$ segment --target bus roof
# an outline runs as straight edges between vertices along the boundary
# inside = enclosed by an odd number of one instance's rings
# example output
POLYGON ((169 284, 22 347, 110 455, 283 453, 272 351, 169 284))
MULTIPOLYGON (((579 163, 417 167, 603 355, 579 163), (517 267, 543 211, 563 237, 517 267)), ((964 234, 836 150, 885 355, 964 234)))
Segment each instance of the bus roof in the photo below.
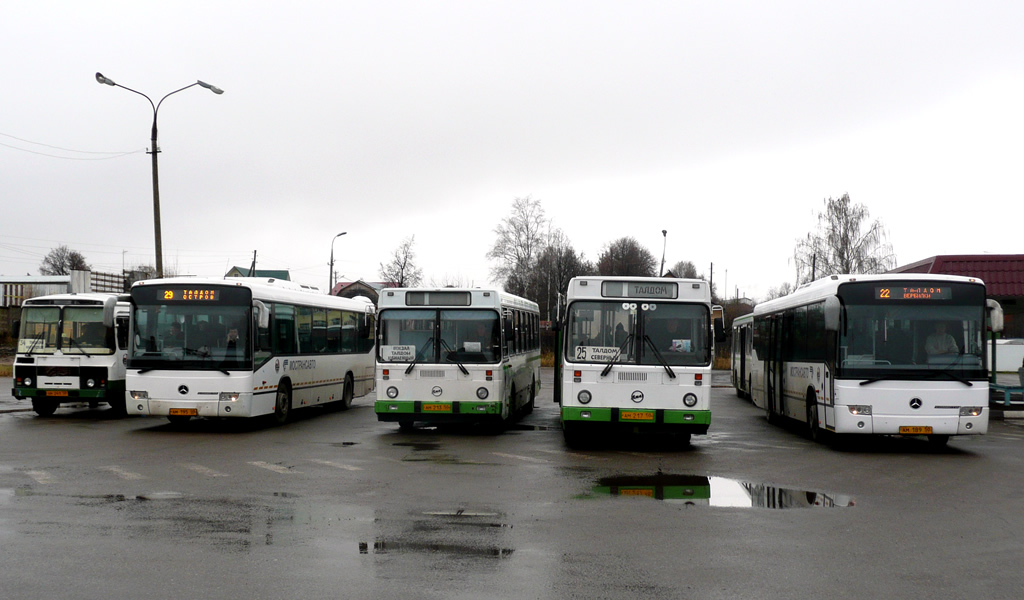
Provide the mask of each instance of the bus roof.
POLYGON ((379 308, 388 308, 414 306, 440 306, 479 307, 483 306, 496 308, 503 307, 513 307, 535 312, 539 310, 537 303, 495 288, 480 288, 420 287, 408 287, 406 288, 386 288, 381 290, 378 304, 379 308), (452 303, 431 301, 427 304, 408 303, 407 298, 409 293, 441 294, 460 294, 467 299, 452 303))
POLYGON ((812 303, 836 294, 841 285, 854 282, 875 282, 908 281, 960 283, 972 283, 984 286, 984 282, 977 278, 953 275, 931 274, 901 273, 903 274, 855 274, 833 275, 802 285, 789 295, 771 300, 757 305, 754 310, 755 314, 769 313, 778 310, 812 303))
POLYGON ((367 312, 367 306, 372 310, 373 306, 369 299, 362 297, 354 299, 323 294, 316 287, 308 286, 285 280, 269 278, 253 278, 231 277, 215 278, 176 277, 172 278, 156 279, 140 281, 133 284, 132 289, 139 287, 151 287, 160 285, 195 286, 211 285, 244 287, 251 290, 254 298, 263 301, 277 301, 367 312))
POLYGON ((711 302, 711 295, 708 283, 704 280, 660 277, 598 276, 581 276, 570 279, 567 295, 570 298, 603 298, 626 299, 671 300, 711 302), (617 290, 611 290, 603 284, 607 282, 620 284, 617 290), (625 284, 637 284, 632 286, 625 284))
POLYGON ((88 293, 68 293, 54 294, 29 298, 23 301, 23 306, 40 305, 58 306, 71 305, 96 305, 103 306, 106 302, 108 298, 119 296, 119 294, 111 293, 90 292, 88 293))

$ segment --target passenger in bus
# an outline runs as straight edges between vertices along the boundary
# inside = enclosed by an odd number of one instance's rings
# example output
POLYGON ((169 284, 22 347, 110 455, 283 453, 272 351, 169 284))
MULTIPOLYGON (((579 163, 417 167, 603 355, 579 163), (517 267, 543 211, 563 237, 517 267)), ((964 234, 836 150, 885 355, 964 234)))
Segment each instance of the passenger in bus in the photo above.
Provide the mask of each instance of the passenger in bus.
POLYGON ((925 344, 925 350, 928 355, 951 354, 959 354, 959 349, 954 337, 946 332, 946 325, 943 321, 935 324, 935 331, 927 337, 925 344))
POLYGON ((164 335, 164 347, 184 348, 184 337, 180 323, 176 321, 171 324, 168 334, 164 335))
POLYGON ((78 342, 83 346, 96 348, 97 347, 105 347, 106 328, 102 323, 97 322, 93 323, 87 323, 82 326, 82 335, 78 337, 78 342))

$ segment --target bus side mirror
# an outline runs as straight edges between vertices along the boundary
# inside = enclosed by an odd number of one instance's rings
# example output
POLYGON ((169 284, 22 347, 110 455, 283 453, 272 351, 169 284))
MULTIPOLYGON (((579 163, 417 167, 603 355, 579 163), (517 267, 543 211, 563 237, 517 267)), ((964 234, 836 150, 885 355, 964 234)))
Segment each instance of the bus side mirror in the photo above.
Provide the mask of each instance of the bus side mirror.
POLYGON ((825 299, 824 306, 824 323, 826 331, 839 332, 840 326, 841 304, 838 297, 834 296, 830 296, 825 299))
POLYGON ((723 318, 719 317, 714 319, 714 338, 716 343, 720 343, 725 342, 726 338, 723 318))
POLYGON ((258 328, 263 329, 269 328, 269 311, 266 305, 262 302, 258 300, 254 300, 253 303, 254 310, 256 314, 258 328))
POLYGON ((105 327, 110 328, 114 326, 115 314, 115 310, 118 298, 115 296, 109 296, 104 300, 103 309, 103 323, 105 327))
POLYGON ((987 299, 986 301, 987 309, 989 313, 990 329, 994 332, 999 332, 1003 331, 1004 325, 1004 314, 1000 304, 995 299, 987 299))
POLYGON ((12 335, 14 338, 18 338, 20 334, 20 320, 14 320, 12 324, 12 335))

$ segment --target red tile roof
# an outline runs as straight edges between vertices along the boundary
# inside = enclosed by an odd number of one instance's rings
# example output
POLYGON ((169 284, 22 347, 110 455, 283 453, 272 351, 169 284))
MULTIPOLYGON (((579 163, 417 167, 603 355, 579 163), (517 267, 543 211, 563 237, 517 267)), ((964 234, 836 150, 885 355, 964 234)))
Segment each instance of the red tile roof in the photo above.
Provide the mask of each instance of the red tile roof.
POLYGON ((980 278, 986 283, 988 296, 999 297, 1024 297, 1024 254, 1006 255, 983 254, 981 255, 938 255, 894 269, 890 273, 935 273, 968 276, 980 278))

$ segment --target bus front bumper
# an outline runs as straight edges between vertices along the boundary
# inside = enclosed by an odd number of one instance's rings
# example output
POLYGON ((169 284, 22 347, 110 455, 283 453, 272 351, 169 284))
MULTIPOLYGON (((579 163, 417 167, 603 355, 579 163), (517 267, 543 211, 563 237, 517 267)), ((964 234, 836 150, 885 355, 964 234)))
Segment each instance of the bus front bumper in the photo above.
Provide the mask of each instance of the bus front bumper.
POLYGON ((456 422, 500 420, 502 407, 500 402, 471 401, 443 401, 377 400, 374 406, 378 421, 387 422, 417 421, 426 422, 456 422))
POLYGON ((561 419, 564 424, 568 423, 591 424, 595 426, 619 429, 626 429, 638 432, 687 432, 699 435, 706 434, 710 425, 711 411, 701 410, 654 409, 636 410, 632 409, 608 408, 562 407, 561 412, 561 419))
POLYGON ((960 415, 958 409, 951 409, 950 415, 931 415, 927 416, 874 414, 870 415, 852 414, 846 406, 837 406, 835 431, 839 433, 891 435, 980 435, 988 432, 989 412, 988 407, 982 407, 978 415, 960 415))

